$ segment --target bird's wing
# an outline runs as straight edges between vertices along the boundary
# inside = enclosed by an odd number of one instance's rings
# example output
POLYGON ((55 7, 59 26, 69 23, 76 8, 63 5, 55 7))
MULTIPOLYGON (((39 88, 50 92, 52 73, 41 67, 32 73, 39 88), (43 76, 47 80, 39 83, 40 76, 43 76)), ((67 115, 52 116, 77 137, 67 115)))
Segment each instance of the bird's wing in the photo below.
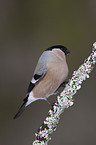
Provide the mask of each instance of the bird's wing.
POLYGON ((47 68, 44 64, 43 68, 42 66, 40 70, 40 66, 39 68, 37 64, 36 70, 35 68, 34 76, 33 76, 28 88, 27 93, 30 93, 33 89, 40 81, 41 80, 43 79, 46 74, 47 70, 47 68))

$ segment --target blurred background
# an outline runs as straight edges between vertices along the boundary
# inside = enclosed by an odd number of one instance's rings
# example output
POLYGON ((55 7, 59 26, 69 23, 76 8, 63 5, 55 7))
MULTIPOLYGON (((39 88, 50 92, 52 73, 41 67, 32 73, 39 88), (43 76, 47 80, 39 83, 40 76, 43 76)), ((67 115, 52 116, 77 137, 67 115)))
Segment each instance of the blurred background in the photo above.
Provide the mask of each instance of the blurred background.
MULTIPOLYGON (((26 108, 23 114, 18 119, 14 120, 13 117, 17 112, 22 103, 24 98, 36 64, 42 52, 47 48, 53 45, 61 44, 67 47, 70 51, 70 55, 68 55, 67 60, 69 67, 70 72, 69 73, 68 79, 71 78, 72 72, 77 69, 78 69, 79 65, 83 63, 84 59, 87 58, 91 51, 92 44, 96 41, 96 0, 55 0, 42 1, 36 0, 29 0, 25 1, 19 0, 0 0, 0 69, 0 124, 0 145, 31 145, 35 137, 35 133, 43 122, 49 109, 50 109, 50 105, 45 101, 39 101, 35 102, 26 108)), ((74 100, 74 105, 66 110, 61 116, 60 122, 58 126, 56 131, 52 135, 52 140, 48 143, 51 145, 61 145, 65 144, 70 145, 85 145, 96 144, 96 78, 96 67, 92 72, 89 79, 84 82, 80 91, 75 95, 74 100)), ((48 99, 51 103, 55 101, 56 97, 54 95, 48 99)))

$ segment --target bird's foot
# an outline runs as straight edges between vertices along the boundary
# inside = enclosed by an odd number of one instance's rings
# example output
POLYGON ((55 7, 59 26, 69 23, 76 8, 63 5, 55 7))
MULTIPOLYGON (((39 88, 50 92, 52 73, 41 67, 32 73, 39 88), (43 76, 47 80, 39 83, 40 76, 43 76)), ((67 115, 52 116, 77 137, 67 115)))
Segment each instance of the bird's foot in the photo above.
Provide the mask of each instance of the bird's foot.
POLYGON ((67 81, 63 82, 60 86, 61 87, 65 87, 66 85, 69 81, 67 81))

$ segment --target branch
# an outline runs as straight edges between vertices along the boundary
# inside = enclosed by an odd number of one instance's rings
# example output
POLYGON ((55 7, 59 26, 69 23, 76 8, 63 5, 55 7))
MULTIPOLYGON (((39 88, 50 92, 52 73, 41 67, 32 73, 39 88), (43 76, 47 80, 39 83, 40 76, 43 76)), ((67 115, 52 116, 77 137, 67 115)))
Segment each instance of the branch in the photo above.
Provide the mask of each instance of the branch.
POLYGON ((51 139, 50 136, 55 130, 56 132, 57 123, 58 125, 61 113, 63 113, 64 109, 69 107, 73 105, 73 97, 76 93, 81 87, 81 85, 85 79, 86 80, 88 77, 89 79, 89 75, 93 69, 96 63, 96 41, 93 45, 91 54, 90 55, 79 68, 78 70, 73 72, 72 78, 69 81, 67 85, 66 83, 66 86, 62 92, 61 92, 60 96, 57 96, 57 100, 56 101, 52 107, 51 111, 50 109, 47 116, 41 127, 39 128, 37 133, 35 133, 35 137, 36 136, 34 143, 33 141, 33 145, 47 145, 48 141, 51 139))

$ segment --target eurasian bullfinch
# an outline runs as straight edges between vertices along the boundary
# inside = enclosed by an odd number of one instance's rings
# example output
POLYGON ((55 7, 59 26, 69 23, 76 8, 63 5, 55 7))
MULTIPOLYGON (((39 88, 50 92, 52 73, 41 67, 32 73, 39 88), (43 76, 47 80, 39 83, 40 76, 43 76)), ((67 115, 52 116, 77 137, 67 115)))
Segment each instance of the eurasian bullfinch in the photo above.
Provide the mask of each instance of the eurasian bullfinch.
POLYGON ((58 45, 50 47, 44 51, 40 57, 36 67, 31 81, 30 82, 27 92, 26 96, 23 101, 23 103, 18 112, 14 117, 14 119, 20 116, 24 109, 31 103, 39 99, 47 100, 48 97, 55 94, 56 90, 60 87, 63 82, 65 82, 66 78, 68 74, 68 67, 66 61, 66 57, 69 52, 69 50, 65 47, 61 45, 58 45))

